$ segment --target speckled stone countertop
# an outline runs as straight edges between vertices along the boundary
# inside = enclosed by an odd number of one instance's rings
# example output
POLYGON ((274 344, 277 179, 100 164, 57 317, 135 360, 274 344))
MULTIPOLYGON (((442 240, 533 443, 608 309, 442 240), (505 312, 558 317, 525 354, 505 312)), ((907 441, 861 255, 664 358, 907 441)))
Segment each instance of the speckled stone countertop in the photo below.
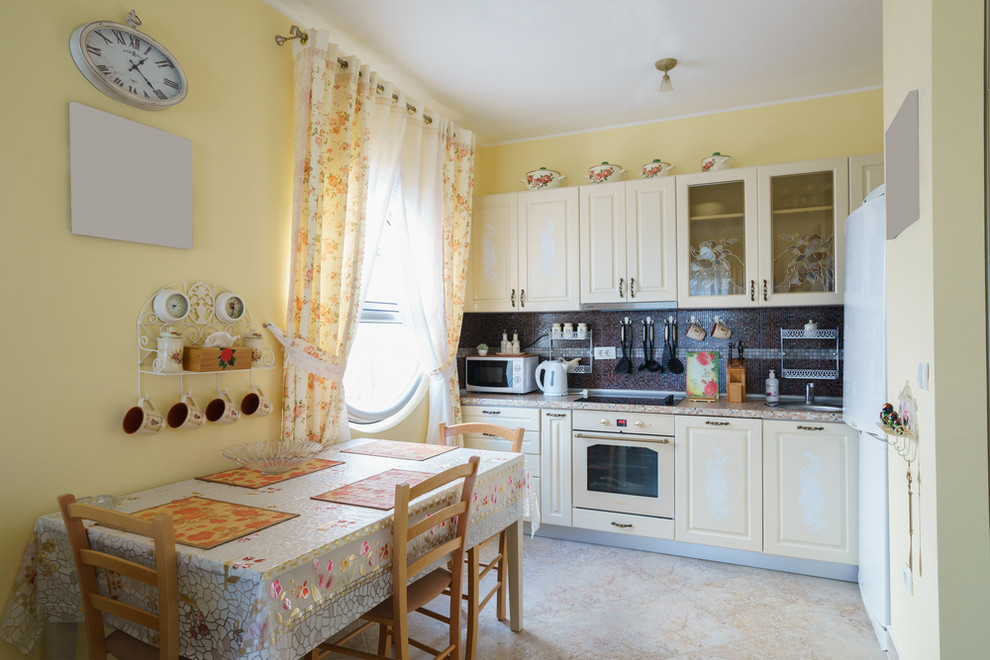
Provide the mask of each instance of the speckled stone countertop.
POLYGON ((600 410, 663 413, 681 415, 698 415, 796 421, 842 422, 842 412, 806 411, 766 407, 762 398, 741 403, 731 403, 724 399, 713 402, 698 402, 685 399, 673 406, 632 404, 606 404, 581 401, 582 395, 578 393, 551 397, 536 392, 524 395, 468 392, 462 390, 460 396, 462 405, 479 405, 578 410, 600 410))

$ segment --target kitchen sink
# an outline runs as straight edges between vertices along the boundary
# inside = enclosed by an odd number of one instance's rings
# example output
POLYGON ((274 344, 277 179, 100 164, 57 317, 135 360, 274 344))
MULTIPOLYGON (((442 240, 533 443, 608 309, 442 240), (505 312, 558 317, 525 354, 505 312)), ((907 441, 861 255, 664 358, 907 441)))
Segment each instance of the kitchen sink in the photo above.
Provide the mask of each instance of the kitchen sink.
POLYGON ((823 403, 788 402, 774 402, 763 404, 768 407, 778 408, 788 410, 793 410, 813 412, 842 412, 843 408, 842 406, 831 405, 823 403))

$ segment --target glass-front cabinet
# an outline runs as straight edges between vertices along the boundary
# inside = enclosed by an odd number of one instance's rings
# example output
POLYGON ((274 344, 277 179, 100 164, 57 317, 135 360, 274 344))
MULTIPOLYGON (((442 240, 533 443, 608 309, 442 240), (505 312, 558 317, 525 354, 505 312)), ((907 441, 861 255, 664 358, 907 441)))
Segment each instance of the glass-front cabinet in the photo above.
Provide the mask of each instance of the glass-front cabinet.
POLYGON ((759 187, 760 277, 758 292, 761 304, 772 305, 841 304, 843 297, 843 248, 844 224, 848 209, 848 162, 845 157, 818 161, 770 166, 758 168, 759 187))
POLYGON ((846 157, 816 161, 735 169, 678 176, 678 191, 678 304, 687 308, 709 307, 782 306, 842 304, 842 259, 844 224, 848 207, 848 163, 846 157))
POLYGON ((752 167, 677 176, 678 260, 680 272, 678 278, 678 302, 680 307, 736 307, 756 304, 757 253, 757 168, 752 167))

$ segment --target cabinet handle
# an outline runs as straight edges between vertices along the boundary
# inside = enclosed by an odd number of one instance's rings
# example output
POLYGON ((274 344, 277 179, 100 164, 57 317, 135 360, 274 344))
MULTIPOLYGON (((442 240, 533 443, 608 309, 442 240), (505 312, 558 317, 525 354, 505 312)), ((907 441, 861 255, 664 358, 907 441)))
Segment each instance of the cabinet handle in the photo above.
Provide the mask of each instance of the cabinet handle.
POLYGON ((819 426, 804 426, 800 425, 796 427, 798 430, 809 431, 824 431, 826 428, 819 426))
POLYGON ((511 306, 515 308, 515 291, 514 287, 511 291, 510 298, 511 306))
POLYGON ((624 523, 620 523, 613 521, 612 520, 611 525, 620 528, 630 528, 634 526, 632 524, 624 523))
POLYGON ((635 280, 634 278, 630 278, 630 286, 629 284, 630 296, 631 298, 635 298, 635 280))
POLYGON ((624 278, 620 278, 619 283, 619 295, 620 299, 623 295, 624 283, 624 278))
POLYGON ((482 413, 488 415, 499 415, 501 411, 497 410, 482 410, 482 413))
POLYGON ((548 417, 565 417, 568 415, 565 413, 553 413, 547 412, 549 413, 546 413, 548 417))
POLYGON ((523 307, 525 306, 525 290, 521 288, 520 293, 520 306, 523 307))
POLYGON ((722 421, 711 421, 709 420, 705 422, 706 425, 717 426, 728 426, 732 423, 728 422, 722 421))
POLYGON ((763 282, 763 301, 768 301, 768 284, 766 279, 764 279, 763 282))
POLYGON ((755 302, 756 301, 755 292, 755 280, 751 280, 751 281, 750 293, 751 301, 755 302))

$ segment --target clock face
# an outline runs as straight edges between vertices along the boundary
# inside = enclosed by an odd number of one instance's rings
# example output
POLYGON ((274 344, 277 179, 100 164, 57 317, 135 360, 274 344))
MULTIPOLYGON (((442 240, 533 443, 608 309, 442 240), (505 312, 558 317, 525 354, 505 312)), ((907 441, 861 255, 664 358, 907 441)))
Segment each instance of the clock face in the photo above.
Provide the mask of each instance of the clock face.
POLYGON ((176 104, 184 98, 187 92, 186 79, 176 60, 165 48, 143 33, 127 26, 111 22, 103 21, 79 26, 70 39, 70 50, 77 65, 86 78, 103 92, 119 100, 142 108, 159 109, 176 104))
POLYGON ((185 316, 188 310, 188 300, 182 294, 174 293, 167 298, 165 307, 169 314, 176 318, 181 318, 185 316))
POLYGON ((233 323, 241 319, 244 315, 246 310, 244 302, 238 295, 229 292, 225 292, 218 295, 215 304, 215 312, 217 317, 222 321, 226 323, 233 323))

